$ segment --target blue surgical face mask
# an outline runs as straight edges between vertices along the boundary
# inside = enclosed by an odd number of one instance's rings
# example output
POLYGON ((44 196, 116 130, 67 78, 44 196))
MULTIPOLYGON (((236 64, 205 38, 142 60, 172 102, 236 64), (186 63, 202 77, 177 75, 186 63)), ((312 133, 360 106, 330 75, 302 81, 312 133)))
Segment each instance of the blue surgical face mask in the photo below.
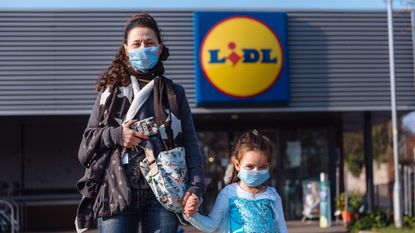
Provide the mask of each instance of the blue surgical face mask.
POLYGON ((269 169, 255 170, 247 170, 243 168, 240 168, 240 170, 238 173, 238 178, 240 178, 242 182, 243 182, 250 187, 254 187, 258 186, 262 184, 270 177, 269 173, 269 169))
POLYGON ((142 71, 146 71, 151 69, 157 64, 159 57, 158 55, 159 49, 158 45, 157 47, 151 47, 139 48, 130 50, 128 54, 130 63, 133 67, 134 69, 142 71))

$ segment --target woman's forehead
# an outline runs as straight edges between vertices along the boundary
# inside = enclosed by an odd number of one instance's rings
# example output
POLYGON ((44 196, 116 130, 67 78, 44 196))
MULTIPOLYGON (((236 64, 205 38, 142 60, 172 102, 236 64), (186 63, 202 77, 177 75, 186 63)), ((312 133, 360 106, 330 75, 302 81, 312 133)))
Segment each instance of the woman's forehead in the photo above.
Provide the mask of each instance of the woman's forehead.
POLYGON ((138 27, 131 29, 129 33, 128 34, 128 41, 133 40, 147 40, 151 39, 152 40, 157 39, 157 37, 155 32, 153 29, 146 27, 138 27))

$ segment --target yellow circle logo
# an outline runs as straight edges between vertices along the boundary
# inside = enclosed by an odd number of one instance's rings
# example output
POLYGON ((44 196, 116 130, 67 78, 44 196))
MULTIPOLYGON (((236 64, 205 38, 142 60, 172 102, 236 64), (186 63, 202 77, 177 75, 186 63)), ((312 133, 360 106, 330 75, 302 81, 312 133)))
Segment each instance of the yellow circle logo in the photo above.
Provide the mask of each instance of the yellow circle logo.
POLYGON ((201 44, 200 51, 200 62, 203 73, 210 83, 220 91, 225 94, 239 98, 244 98, 256 96, 268 90, 277 80, 283 65, 283 54, 282 47, 277 36, 266 24, 257 19, 246 16, 237 16, 223 19, 215 25, 208 31, 201 44))

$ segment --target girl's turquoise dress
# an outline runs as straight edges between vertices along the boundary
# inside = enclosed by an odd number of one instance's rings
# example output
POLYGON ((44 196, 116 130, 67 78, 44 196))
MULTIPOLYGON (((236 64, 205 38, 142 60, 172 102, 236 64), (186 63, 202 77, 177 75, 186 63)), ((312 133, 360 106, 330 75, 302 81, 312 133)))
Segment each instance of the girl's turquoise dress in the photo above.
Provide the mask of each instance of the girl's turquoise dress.
POLYGON ((188 220, 195 227, 204 232, 213 232, 234 233, 238 232, 249 233, 288 233, 283 213, 281 199, 275 189, 271 187, 267 187, 266 191, 262 193, 253 194, 243 190, 238 184, 234 183, 227 186, 219 193, 214 206, 208 216, 203 216, 198 213, 188 220))

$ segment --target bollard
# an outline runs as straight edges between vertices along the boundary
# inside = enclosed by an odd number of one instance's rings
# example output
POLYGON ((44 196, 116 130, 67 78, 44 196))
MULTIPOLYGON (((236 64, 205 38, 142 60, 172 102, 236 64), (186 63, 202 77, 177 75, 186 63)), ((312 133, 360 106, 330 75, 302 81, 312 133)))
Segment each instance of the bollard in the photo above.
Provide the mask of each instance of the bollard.
POLYGON ((328 175, 325 173, 321 173, 320 176, 320 228, 327 228, 331 226, 331 206, 330 185, 328 179, 328 175))

